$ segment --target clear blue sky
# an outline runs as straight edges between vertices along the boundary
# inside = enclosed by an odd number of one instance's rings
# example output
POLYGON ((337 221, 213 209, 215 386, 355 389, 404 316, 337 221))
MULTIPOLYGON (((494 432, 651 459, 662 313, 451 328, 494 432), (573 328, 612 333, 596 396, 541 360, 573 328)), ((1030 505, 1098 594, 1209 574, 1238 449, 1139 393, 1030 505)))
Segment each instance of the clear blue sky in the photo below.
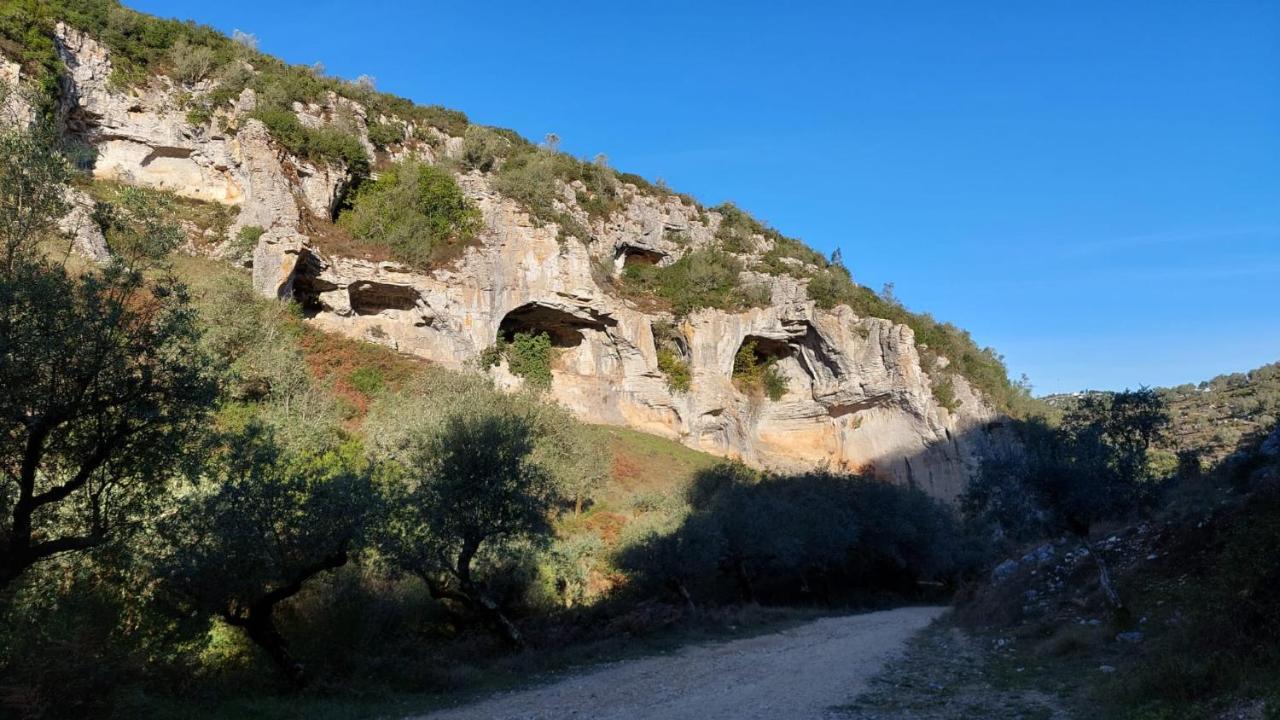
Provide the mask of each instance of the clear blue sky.
POLYGON ((906 305, 956 323, 1005 355, 1012 374, 1028 373, 1038 393, 1194 381, 1280 359, 1280 2, 1154 0, 911 2, 457 2, 198 0, 125 0, 137 9, 255 33, 263 50, 302 64, 319 60, 336 76, 373 75, 382 90, 466 111, 477 122, 514 128, 531 139, 557 132, 566 151, 585 156, 605 152, 616 167, 659 179, 710 204, 732 199, 784 232, 827 252, 839 246, 856 280, 877 289, 890 280, 906 305))

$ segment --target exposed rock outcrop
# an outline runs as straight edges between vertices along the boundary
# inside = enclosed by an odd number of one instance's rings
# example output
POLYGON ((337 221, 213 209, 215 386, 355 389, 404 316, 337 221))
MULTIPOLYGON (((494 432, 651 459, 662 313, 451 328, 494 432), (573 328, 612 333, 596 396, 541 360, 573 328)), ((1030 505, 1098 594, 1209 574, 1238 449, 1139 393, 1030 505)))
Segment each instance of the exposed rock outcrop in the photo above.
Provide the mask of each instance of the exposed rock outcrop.
MULTIPOLYGON (((311 164, 282 150, 262 123, 249 116, 256 102, 250 89, 211 122, 192 125, 177 98, 210 90, 205 86, 179 88, 167 78, 153 77, 145 87, 123 92, 110 86, 111 57, 94 39, 62 25, 58 45, 68 69, 62 111, 67 127, 98 148, 94 176, 144 185, 239 208, 229 236, 250 225, 265 229, 253 254, 254 286, 265 297, 296 299, 316 327, 382 344, 454 368, 476 368, 478 359, 501 336, 524 330, 546 331, 555 345, 551 394, 587 421, 630 426, 758 466, 790 470, 822 466, 870 471, 954 499, 985 454, 1000 444, 989 429, 1001 419, 961 378, 939 366, 923 368, 911 329, 885 320, 859 316, 846 306, 820 310, 807 296, 803 280, 744 271, 741 280, 771 299, 767 306, 736 312, 702 309, 674 322, 677 346, 692 375, 688 392, 673 391, 658 366, 655 326, 676 321, 669 313, 642 307, 611 292, 609 279, 634 262, 665 264, 712 242, 722 218, 675 195, 623 185, 617 208, 602 220, 578 205, 579 184, 562 185, 558 211, 590 230, 591 242, 561 236, 555 224, 535 221, 519 204, 496 191, 490 177, 476 171, 457 180, 484 217, 479 241, 449 266, 418 273, 398 264, 329 255, 308 235, 308 218, 330 218, 349 180, 344 168, 311 164), (788 388, 776 402, 738 388, 732 377, 735 356, 746 341, 775 360, 788 388), (952 411, 941 406, 931 390, 941 373, 949 377, 955 398, 952 411)), ((372 157, 365 108, 332 94, 323 105, 294 106, 301 123, 316 127, 341 110, 372 157)), ((391 156, 414 154, 427 161, 461 152, 462 139, 442 136, 415 146, 407 139, 391 156)), ((521 383, 501 365, 487 370, 504 386, 521 383)), ((105 247, 88 237, 81 242, 87 254, 99 254, 105 247)), ((772 240, 757 235, 752 253, 766 253, 772 240)))

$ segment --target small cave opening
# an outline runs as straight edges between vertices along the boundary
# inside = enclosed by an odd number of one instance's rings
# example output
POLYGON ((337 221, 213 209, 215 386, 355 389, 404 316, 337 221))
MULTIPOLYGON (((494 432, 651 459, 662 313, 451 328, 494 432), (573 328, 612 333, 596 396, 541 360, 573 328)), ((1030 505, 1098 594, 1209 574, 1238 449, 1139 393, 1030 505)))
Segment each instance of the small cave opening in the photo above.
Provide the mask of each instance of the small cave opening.
POLYGON ((624 264, 638 264, 657 265, 666 257, 665 253, 651 249, 628 245, 624 245, 620 247, 618 254, 622 259, 624 264))
POLYGON ((348 290, 349 300, 352 311, 358 315, 374 315, 386 310, 411 310, 415 308, 420 297, 416 289, 409 286, 369 281, 360 281, 349 285, 348 290))
POLYGON ((620 274, 629 266, 657 266, 666 258, 666 254, 654 249, 635 246, 628 244, 620 244, 617 249, 614 263, 615 273, 620 274))
POLYGON ((744 348, 749 346, 756 365, 764 365, 770 362, 775 362, 794 355, 796 349, 787 342, 767 337, 752 335, 748 335, 743 338, 736 356, 742 355, 744 348))
POLYGON ((305 317, 313 317, 320 312, 327 309, 320 299, 319 294, 337 289, 337 286, 318 277, 324 269, 323 262, 312 253, 303 250, 296 265, 292 281, 292 296, 301 308, 305 317))
POLYGON ((578 346, 584 340, 583 329, 602 329, 610 323, 585 319, 558 309, 536 303, 529 303, 510 311, 500 323, 498 337, 509 343, 519 333, 535 334, 546 333, 555 347, 570 348, 578 346))

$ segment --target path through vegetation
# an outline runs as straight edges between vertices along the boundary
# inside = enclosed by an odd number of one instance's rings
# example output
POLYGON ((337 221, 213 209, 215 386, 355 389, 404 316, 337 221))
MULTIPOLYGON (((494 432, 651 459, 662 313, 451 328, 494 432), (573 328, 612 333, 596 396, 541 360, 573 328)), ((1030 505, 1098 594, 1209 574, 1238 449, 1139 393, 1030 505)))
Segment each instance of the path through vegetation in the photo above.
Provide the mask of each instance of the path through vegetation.
POLYGON ((599 720, 743 720, 785 717, 799 719, 841 717, 835 707, 851 702, 886 663, 900 655, 909 639, 945 611, 939 607, 911 607, 865 614, 822 619, 772 634, 682 649, 673 654, 615 663, 536 688, 502 694, 477 703, 432 714, 422 720, 541 720, 555 718, 591 718, 599 720))

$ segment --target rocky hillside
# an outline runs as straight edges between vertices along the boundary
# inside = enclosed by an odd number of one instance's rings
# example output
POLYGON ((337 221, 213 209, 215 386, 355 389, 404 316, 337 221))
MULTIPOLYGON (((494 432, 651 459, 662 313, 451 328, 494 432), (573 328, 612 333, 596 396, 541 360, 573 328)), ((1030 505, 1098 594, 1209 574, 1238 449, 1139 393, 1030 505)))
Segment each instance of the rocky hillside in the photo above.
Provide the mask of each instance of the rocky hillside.
MULTIPOLYGON (((1157 388, 1156 393, 1168 408, 1170 419, 1169 429, 1159 446, 1158 458, 1171 467, 1176 461, 1176 454, 1185 451, 1195 452, 1205 467, 1216 465, 1236 452, 1249 448, 1270 431, 1280 419, 1280 363, 1272 363, 1249 371, 1220 375, 1209 380, 1166 388, 1157 388)), ((1083 393, 1044 397, 1047 406, 1063 412, 1073 406, 1083 393)))
MULTIPOLYGON (((959 493, 983 456, 1001 450, 1000 417, 1021 394, 1009 384, 997 354, 976 348, 964 332, 886 301, 853 282, 847 270, 729 206, 707 209, 693 199, 609 168, 603 157, 588 163, 558 152, 554 137, 537 147, 508 131, 471 125, 461 113, 417 105, 305 68, 291 67, 204 27, 145 17, 108 0, 15 4, 0 19, 3 76, 35 90, 7 102, 10 112, 54 119, 93 179, 153 188, 225 209, 230 222, 195 230, 189 250, 251 265, 256 289, 264 296, 297 300, 314 326, 457 368, 479 368, 505 387, 535 382, 588 422, 631 427, 763 468, 796 469, 819 466, 872 472, 949 499, 959 493), (423 210, 401 223, 396 193, 407 193, 423 210)), ((101 259, 111 248, 97 225, 92 192, 69 188, 76 207, 64 224, 84 254, 101 259)))

